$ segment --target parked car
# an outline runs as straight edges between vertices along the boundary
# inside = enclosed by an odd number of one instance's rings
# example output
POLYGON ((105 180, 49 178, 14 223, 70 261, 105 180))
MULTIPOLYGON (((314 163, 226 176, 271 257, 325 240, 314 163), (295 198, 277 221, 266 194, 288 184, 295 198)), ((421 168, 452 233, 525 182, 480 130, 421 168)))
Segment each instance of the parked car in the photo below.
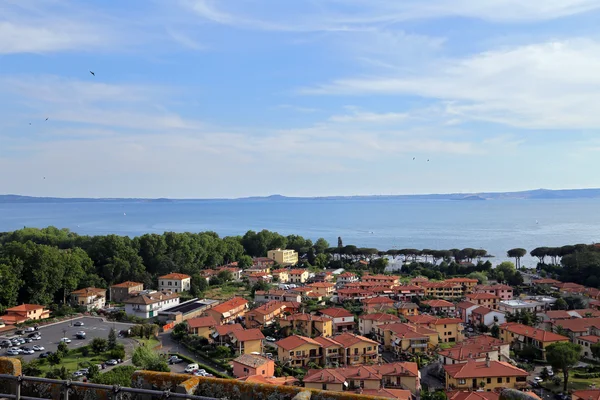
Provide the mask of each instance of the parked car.
POLYGON ((72 373, 73 377, 82 377, 84 374, 79 371, 76 371, 72 373))
POLYGON ((554 376, 554 373, 552 367, 546 367, 547 372, 550 377, 554 376))
POLYGON ((35 352, 32 348, 26 347, 22 348, 23 355, 24 354, 34 354, 35 352))
POLYGON ((119 364, 118 363, 118 361, 114 359, 111 359, 105 362, 106 365, 111 365, 111 366, 119 364))
POLYGON ((78 331, 75 335, 77 339, 85 339, 86 337, 86 332, 84 331, 78 331))
POLYGON ((84 322, 80 321, 76 321, 74 324, 74 326, 81 327, 79 326, 84 326, 84 322))
POLYGON ((71 343, 71 339, 64 337, 65 338, 61 338, 59 342, 62 342, 67 344, 71 343))
POLYGON ((35 328, 33 327, 29 327, 25 329, 25 332, 29 333, 34 332, 35 332, 35 328))
POLYGON ((177 356, 172 356, 168 359, 168 363, 171 364, 175 364, 183 362, 183 359, 182 359, 177 356))
MULTIPOLYGON (((198 364, 194 364, 196 363, 192 364, 188 364, 184 370, 185 373, 193 373, 194 371, 199 369, 199 368, 198 364)), ((205 372, 207 371, 202 370, 205 372)))
POLYGON ((17 335, 23 335, 24 333, 24 331, 22 330, 16 330, 15 333, 17 335))
POLYGON ((46 358, 52 354, 52 352, 43 352, 45 353, 40 353, 39 356, 39 358, 46 358))
POLYGON ((30 343, 34 340, 33 339, 28 337, 29 338, 26 338, 24 339, 25 343, 30 343))
POLYGON ((32 336, 31 339, 35 341, 40 340, 42 339, 41 335, 38 334, 40 333, 36 333, 35 336, 32 336))
POLYGON ((18 350, 10 349, 6 352, 7 357, 8 356, 16 356, 20 354, 20 352, 18 350))
POLYGON ((534 382, 539 383, 543 382, 543 378, 542 378, 538 376, 539 377, 535 377, 534 380, 534 382))
POLYGON ((43 351, 46 349, 42 346, 38 345, 35 345, 31 348, 35 351, 43 351))
POLYGON ((270 336, 268 336, 264 339, 266 339, 266 341, 271 342, 276 342, 276 339, 270 336))

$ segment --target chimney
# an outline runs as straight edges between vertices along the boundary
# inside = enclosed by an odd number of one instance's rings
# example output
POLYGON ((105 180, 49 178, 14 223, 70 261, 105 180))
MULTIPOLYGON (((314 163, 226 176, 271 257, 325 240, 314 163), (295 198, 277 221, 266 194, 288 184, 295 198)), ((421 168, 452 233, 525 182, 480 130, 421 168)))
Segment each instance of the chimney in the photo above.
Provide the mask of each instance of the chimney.
POLYGON ((490 360, 489 353, 486 355, 486 359, 485 364, 488 369, 490 366, 490 360))

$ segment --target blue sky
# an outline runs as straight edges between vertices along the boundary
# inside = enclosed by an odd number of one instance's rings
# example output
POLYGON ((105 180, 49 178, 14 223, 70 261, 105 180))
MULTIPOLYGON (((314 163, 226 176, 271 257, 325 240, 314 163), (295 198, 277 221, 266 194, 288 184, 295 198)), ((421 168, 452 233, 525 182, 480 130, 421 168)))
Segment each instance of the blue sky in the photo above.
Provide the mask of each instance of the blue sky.
POLYGON ((401 0, 131 0, 127 1, 3 0, 0 9, 0 192, 44 196, 207 198, 281 194, 297 196, 502 191, 547 188, 599 187, 600 164, 600 73, 600 0, 401 0))

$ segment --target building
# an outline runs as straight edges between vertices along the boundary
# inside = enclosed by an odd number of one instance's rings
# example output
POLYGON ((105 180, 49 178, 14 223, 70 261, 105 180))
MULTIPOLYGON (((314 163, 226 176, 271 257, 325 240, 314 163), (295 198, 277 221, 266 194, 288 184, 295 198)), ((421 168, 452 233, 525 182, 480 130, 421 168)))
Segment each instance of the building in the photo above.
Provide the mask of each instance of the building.
POLYGON ((445 281, 439 282, 432 282, 429 281, 425 282, 419 282, 418 285, 424 289, 424 295, 439 299, 451 300, 459 298, 464 297, 466 291, 466 287, 456 282, 449 282, 445 281))
POLYGON ((258 289, 255 293, 254 303, 266 303, 270 301, 298 302, 302 302, 302 294, 295 292, 282 290, 278 290, 258 291, 258 289))
POLYGON ((326 282, 316 282, 308 285, 312 290, 312 291, 324 297, 330 297, 334 294, 335 290, 335 284, 326 282))
POLYGON ((475 308, 480 307, 476 304, 472 303, 468 301, 463 301, 458 303, 457 303, 456 307, 457 311, 457 316, 463 320, 463 322, 467 323, 470 321, 471 317, 472 310, 477 309, 475 308))
POLYGON ((466 339, 465 341, 450 348, 438 351, 439 360, 442 365, 465 363, 469 361, 478 361, 482 362, 489 358, 492 361, 508 361, 510 356, 510 345, 502 340, 485 335, 481 335, 466 339))
POLYGON ((354 331, 356 325, 354 315, 345 309, 335 307, 337 308, 328 308, 319 310, 320 315, 331 319, 333 324, 332 327, 334 333, 342 333, 347 331, 351 332, 354 331))
POLYGON ((474 325, 484 325, 488 327, 488 328, 494 325, 500 325, 506 323, 505 313, 485 307, 481 306, 472 310, 471 314, 470 323, 474 325))
POLYGON ((143 283, 134 282, 130 281, 126 281, 121 283, 110 286, 110 301, 120 303, 134 294, 143 291, 144 287, 143 283))
POLYGON ((382 343, 386 350, 391 350, 394 354, 399 355, 403 353, 413 353, 425 352, 429 349, 433 348, 438 345, 439 336, 437 331, 421 326, 404 323, 394 323, 392 324, 386 324, 377 326, 375 330, 375 336, 379 343, 382 343))
POLYGON ((209 316, 205 316, 191 319, 187 321, 188 331, 190 334, 194 334, 203 337, 207 339, 211 339, 211 334, 212 334, 217 323, 213 318, 209 316))
POLYGON ((580 336, 595 335, 600 335, 600 318, 596 317, 590 317, 588 318, 574 318, 566 320, 556 320, 552 326, 552 329, 556 329, 560 326, 567 332, 569 337, 573 339, 580 336))
POLYGON ((245 329, 242 325, 238 323, 233 324, 219 325, 215 325, 213 332, 211 333, 211 337, 216 345, 220 345, 222 346, 226 345, 231 346, 231 338, 230 334, 236 331, 241 331, 245 329))
POLYGON ((332 339, 341 344, 345 352, 345 356, 341 364, 350 365, 354 365, 374 363, 379 361, 378 343, 363 336, 346 333, 334 336, 332 339))
POLYGON ((539 351, 539 359, 545 359, 546 348, 553 343, 569 341, 569 338, 555 333, 535 328, 526 325, 511 322, 500 325, 500 337, 503 341, 511 344, 514 348, 521 349, 527 345, 531 346, 539 351))
POLYGON ((262 272, 256 272, 254 273, 246 274, 246 276, 250 285, 253 286, 260 282, 271 283, 272 281, 272 275, 262 272))
POLYGON ((225 266, 217 267, 217 271, 219 272, 223 271, 227 271, 231 272, 233 280, 236 281, 241 281, 243 272, 243 269, 239 267, 237 262, 235 262, 225 266))
POLYGON ((363 312, 368 314, 369 313, 385 311, 394 309, 394 300, 388 297, 384 296, 376 296, 378 297, 367 298, 362 301, 363 308, 363 312))
POLYGON ((251 354, 256 353, 262 354, 264 336, 260 329, 237 329, 228 333, 229 339, 227 342, 234 351, 235 355, 251 354))
POLYGON ((18 306, 17 306, 6 309, 6 314, 1 317, 1 319, 5 324, 12 325, 21 324, 27 321, 32 320, 39 320, 46 319, 50 317, 50 311, 43 306, 34 304, 23 304, 18 306))
POLYGON ((512 300, 500 301, 499 300, 497 310, 513 314, 517 311, 527 311, 535 314, 535 313, 543 311, 546 307, 544 303, 539 301, 531 300, 522 300, 514 299, 512 300))
POLYGON ((300 314, 288 315, 290 316, 285 315, 279 319, 279 323, 282 329, 285 329, 288 334, 292 332, 297 332, 301 335, 309 337, 322 336, 327 337, 332 336, 333 330, 333 322, 331 318, 309 314, 301 313, 300 314))
POLYGON ((284 266, 292 266, 298 264, 298 254, 295 250, 285 249, 284 250, 280 249, 273 250, 269 250, 267 253, 267 257, 273 260, 278 264, 284 266))
POLYGON ((275 373, 275 365, 274 361, 258 355, 248 354, 243 354, 232 361, 233 371, 233 375, 238 378, 257 375, 267 377, 273 377, 275 373))
POLYGON ((456 312, 456 308, 455 304, 445 300, 431 300, 427 301, 422 301, 421 304, 425 305, 430 307, 431 312, 438 314, 444 313, 447 314, 453 314, 456 312))
POLYGON ((256 328, 261 328, 269 326, 281 315, 283 314, 286 309, 286 303, 279 301, 271 301, 247 312, 245 318, 247 327, 256 328))
POLYGON ((313 277, 314 282, 333 282, 334 280, 334 276, 333 272, 327 271, 323 271, 315 274, 314 279, 313 277))
POLYGON ((289 282, 292 283, 298 284, 302 284, 306 283, 309 277, 309 273, 307 270, 303 269, 291 269, 289 272, 289 282))
POLYGON ((424 296, 425 290, 419 286, 413 285, 399 285, 392 288, 393 295, 395 299, 400 301, 407 302, 412 302, 416 298, 421 298, 424 296))
POLYGON ((399 284, 399 278, 398 276, 378 274, 379 275, 363 275, 362 280, 363 282, 372 283, 376 283, 385 286, 391 287, 399 284))
POLYGON ((101 309, 105 307, 106 301, 106 289, 89 287, 87 288, 81 289, 74 291, 70 293, 72 304, 78 306, 85 308, 89 311, 96 309, 101 309))
POLYGON ((581 346, 581 354, 582 358, 586 358, 591 359, 598 361, 598 360, 593 354, 591 348, 594 345, 600 342, 600 336, 592 335, 585 335, 583 336, 579 336, 574 339, 573 342, 581 346))
POLYGON ((489 391, 507 388, 517 389, 526 387, 527 383, 528 372, 518 368, 506 362, 494 361, 489 360, 484 362, 476 361, 470 361, 469 362, 443 366, 446 378, 446 389, 473 390, 480 390, 489 391))
POLYGON ((439 341, 445 343, 450 343, 461 342, 463 339, 463 333, 464 329, 463 324, 461 319, 457 318, 440 318, 427 325, 428 327, 437 331, 439 335, 439 341))
POLYGON ((363 366, 339 368, 313 369, 309 370, 303 380, 306 388, 322 390, 339 391, 357 391, 364 394, 373 392, 373 395, 385 397, 389 397, 389 393, 382 394, 381 390, 389 390, 396 396, 396 391, 406 392, 399 397, 405 400, 409 400, 411 395, 417 395, 421 389, 420 380, 420 374, 416 363, 408 362, 399 362, 375 366, 363 366))
POLYGON ((470 302, 478 305, 492 309, 497 309, 500 298, 494 294, 486 293, 472 293, 466 295, 466 299, 470 302))
POLYGON ((288 283, 290 279, 289 274, 289 270, 284 268, 280 268, 282 269, 273 270, 272 273, 273 278, 276 282, 283 283, 288 283))
POLYGON ((171 291, 175 293, 185 291, 189 291, 191 287, 191 278, 189 275, 178 273, 171 273, 166 275, 158 277, 158 287, 159 291, 171 291))
POLYGON ((236 320, 244 316, 248 310, 248 301, 240 297, 234 297, 206 311, 206 314, 213 317, 219 324, 227 324, 231 322, 235 322, 236 320))
POLYGON ((293 335, 280 340, 276 342, 278 353, 278 360, 283 364, 294 368, 301 367, 306 367, 311 362, 319 364, 322 357, 320 350, 322 345, 314 339, 308 337, 293 335))
POLYGON ((219 300, 205 299, 199 299, 196 298, 189 300, 170 307, 164 308, 158 312, 158 320, 162 323, 173 323, 177 324, 187 320, 205 315, 206 311, 219 303, 219 300))
POLYGON ((349 283, 358 282, 359 280, 358 276, 355 274, 351 272, 345 272, 338 275, 336 281, 339 284, 343 286, 349 283))
POLYGON ((271 268, 275 266, 275 260, 267 257, 255 257, 257 258, 253 258, 253 268, 265 268, 268 270, 265 272, 269 272, 271 268))
POLYGON ((571 395, 572 400, 600 400, 600 389, 590 389, 588 390, 583 390, 573 391, 571 395))
POLYGON ((478 279, 468 278, 450 278, 444 282, 457 283, 465 287, 466 293, 468 293, 472 292, 475 287, 478 283, 478 279))
POLYGON ((491 294, 497 296, 501 300, 513 300, 513 287, 503 284, 496 284, 494 285, 478 285, 473 289, 473 293, 484 293, 491 294))
POLYGON ((170 292, 142 292, 123 301, 125 304, 125 313, 130 316, 134 316, 139 318, 148 319, 158 317, 158 313, 163 310, 178 305, 180 300, 179 297, 179 293, 170 292))
POLYGON ((362 314, 358 316, 359 322, 359 333, 362 335, 367 335, 375 332, 378 325, 390 324, 395 323, 399 323, 403 321, 397 316, 392 314, 382 313, 373 313, 371 314, 362 314))
POLYGON ((320 365, 326 368, 329 367, 340 367, 344 360, 345 355, 345 351, 342 345, 338 342, 330 338, 320 336, 313 339, 321 345, 321 354, 322 356, 320 365))
MULTIPOLYGON (((446 392, 447 400, 499 400, 500 396, 500 392, 496 391, 484 391, 462 390, 451 390, 446 392)), ((542 400, 539 396, 532 391, 520 390, 527 394, 528 397, 537 400, 542 400)))
POLYGON ((400 303, 395 303, 394 307, 398 312, 399 315, 408 316, 413 316, 418 315, 418 307, 415 303, 409 302, 398 302, 400 303))

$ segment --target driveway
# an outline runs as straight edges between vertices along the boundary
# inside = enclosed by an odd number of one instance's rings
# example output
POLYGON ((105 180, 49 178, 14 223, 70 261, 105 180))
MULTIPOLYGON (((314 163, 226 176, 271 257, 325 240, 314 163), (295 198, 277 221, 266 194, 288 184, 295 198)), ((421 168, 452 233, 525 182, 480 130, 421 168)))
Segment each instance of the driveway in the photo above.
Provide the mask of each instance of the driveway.
MULTIPOLYGON (((117 331, 129 328, 133 324, 106 322, 102 318, 94 317, 81 317, 74 319, 40 327, 39 330, 42 339, 24 345, 31 348, 34 345, 39 345, 44 347, 46 351, 56 352, 60 338, 67 337, 73 341, 68 345, 71 349, 80 347, 89 344, 93 339, 98 337, 107 339, 110 329, 113 328, 117 331), (75 333, 79 331, 86 331, 86 339, 82 340, 75 338, 75 333), (84 326, 76 326, 72 325, 77 321, 84 322, 84 326)), ((131 350, 132 345, 132 341, 129 339, 118 338, 118 341, 131 350)), ((39 352, 29 355, 21 355, 22 358, 27 361, 38 358, 39 352)), ((2 349, 2 354, 6 351, 2 349)), ((27 338, 27 335, 22 336, 27 338)))
POLYGON ((442 366, 439 362, 435 362, 428 365, 420 370, 421 374, 421 385, 427 385, 428 389, 431 391, 438 389, 443 389, 445 386, 444 382, 439 378, 437 372, 442 366))
MULTIPOLYGON (((207 359, 198 357, 184 346, 173 340, 169 332, 159 334, 159 338, 162 344, 161 353, 178 353, 184 356, 191 358, 199 363, 204 364, 212 368, 221 373, 228 374, 226 370, 219 365, 214 363, 207 359)), ((176 372, 179 368, 180 365, 182 370, 188 364, 184 363, 180 363, 171 366, 171 371, 176 372)))

